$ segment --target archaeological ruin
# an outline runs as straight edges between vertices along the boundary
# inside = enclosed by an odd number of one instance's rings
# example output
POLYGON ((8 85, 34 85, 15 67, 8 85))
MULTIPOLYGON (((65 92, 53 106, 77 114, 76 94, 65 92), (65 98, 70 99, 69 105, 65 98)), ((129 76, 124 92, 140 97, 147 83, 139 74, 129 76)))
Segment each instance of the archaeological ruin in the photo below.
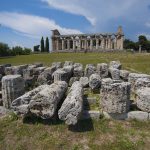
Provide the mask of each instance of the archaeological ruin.
POLYGON ((78 121, 88 119, 100 119, 103 117, 110 119, 125 120, 136 119, 141 121, 150 120, 150 75, 146 74, 135 73, 122 69, 122 64, 118 61, 112 61, 109 63, 88 64, 84 67, 82 63, 75 63, 71 61, 65 61, 65 63, 59 62, 54 62, 50 67, 44 66, 40 63, 30 64, 27 65, 11 66, 11 64, 0 65, 0 117, 5 115, 9 112, 13 112, 24 118, 28 116, 35 116, 44 119, 56 119, 64 121, 68 125, 74 125, 78 123, 78 121))
POLYGON ((121 25, 118 29, 117 33, 105 33, 87 34, 79 34, 65 35, 61 35, 59 31, 56 29, 57 30, 52 30, 52 35, 51 39, 52 43, 52 52, 71 52, 88 51, 92 52, 93 51, 100 51, 119 50, 123 50, 123 48, 124 34, 121 25))

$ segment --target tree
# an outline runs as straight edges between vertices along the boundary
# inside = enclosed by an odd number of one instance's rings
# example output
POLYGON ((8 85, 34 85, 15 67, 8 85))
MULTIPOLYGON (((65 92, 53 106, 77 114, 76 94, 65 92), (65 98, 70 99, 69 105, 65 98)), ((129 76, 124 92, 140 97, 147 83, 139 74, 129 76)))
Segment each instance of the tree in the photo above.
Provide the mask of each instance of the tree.
POLYGON ((138 39, 139 46, 140 44, 142 48, 142 50, 147 50, 148 48, 148 41, 146 37, 147 36, 141 35, 140 35, 138 39))
POLYGON ((40 45, 35 45, 33 48, 34 52, 40 52, 39 47, 40 49, 40 45))
POLYGON ((125 39, 124 42, 124 48, 127 49, 131 49, 138 50, 138 43, 135 42, 128 39, 125 39))
POLYGON ((45 52, 49 52, 49 40, 47 36, 45 46, 45 52))
POLYGON ((12 48, 12 52, 13 51, 15 55, 23 55, 24 54, 23 49, 23 48, 19 46, 16 46, 12 48))
POLYGON ((44 52, 44 38, 42 36, 41 41, 41 52, 44 52))

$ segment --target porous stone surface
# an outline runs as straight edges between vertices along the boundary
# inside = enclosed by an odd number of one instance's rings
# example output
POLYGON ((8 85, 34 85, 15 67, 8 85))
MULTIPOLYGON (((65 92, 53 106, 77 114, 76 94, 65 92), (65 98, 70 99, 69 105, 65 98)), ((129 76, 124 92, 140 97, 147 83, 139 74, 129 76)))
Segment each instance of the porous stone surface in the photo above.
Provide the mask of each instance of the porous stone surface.
POLYGON ((96 73, 96 67, 92 64, 87 64, 85 68, 84 75, 85 77, 89 77, 93 74, 96 73))
POLYGON ((67 84, 67 83, 63 81, 59 81, 54 83, 42 90, 34 96, 32 98, 29 104, 29 109, 31 114, 42 118, 43 119, 49 119, 53 117, 56 113, 57 107, 58 109, 58 105, 63 99, 64 95, 67 90, 68 85, 67 84))
POLYGON ((114 81, 110 78, 105 78, 101 80, 101 84, 112 84, 113 82, 114 81))
POLYGON ((38 68, 33 68, 33 75, 36 76, 37 76, 43 72, 46 68, 47 67, 36 67, 38 68))
POLYGON ((13 73, 13 67, 6 67, 4 71, 5 73, 5 75, 12 75, 13 73))
POLYGON ((137 119, 135 120, 143 121, 147 121, 149 116, 150 115, 146 112, 140 111, 130 111, 132 112, 128 112, 128 120, 137 119))
POLYGON ((75 81, 69 91, 69 93, 63 103, 61 107, 58 112, 58 115, 60 120, 64 120, 67 125, 75 125, 78 121, 82 112, 83 104, 83 87, 79 81, 75 81))
POLYGON ((4 74, 5 70, 5 66, 4 65, 0 65, 0 74, 4 75, 5 73, 4 74))
POLYGON ((49 87, 49 85, 42 85, 28 92, 14 100, 13 101, 11 105, 11 107, 17 114, 21 114, 25 115, 29 112, 29 108, 28 106, 32 98, 38 93, 44 89, 49 87))
POLYGON ((46 84, 51 84, 52 82, 52 74, 56 71, 56 67, 52 66, 53 67, 46 68, 38 77, 37 81, 39 85, 46 84))
POLYGON ((130 105, 130 83, 124 82, 120 83, 106 84, 102 84, 101 89, 101 99, 100 103, 102 110, 108 113, 112 114, 116 114, 127 113, 129 111, 130 105))
POLYGON ((104 111, 103 114, 103 116, 107 119, 121 120, 126 120, 128 118, 128 114, 126 113, 120 113, 122 114, 114 113, 109 113, 104 111))
POLYGON ((54 82, 60 81, 64 81, 68 82, 68 73, 62 69, 58 69, 53 73, 52 77, 53 75, 54 82))
POLYGON ((150 79, 144 78, 140 78, 136 80, 135 85, 135 91, 145 87, 150 87, 150 79))
POLYGON ((17 66, 12 66, 14 76, 16 74, 24 75, 23 74, 23 70, 27 68, 29 66, 27 65, 21 65, 17 66))
POLYGON ((143 79, 150 79, 150 75, 145 74, 131 73, 130 73, 128 78, 128 82, 132 83, 131 84, 131 88, 134 93, 135 91, 135 83, 138 79, 142 78, 143 79))
POLYGON ((148 112, 150 112, 150 88, 144 88, 137 90, 136 94, 137 96, 136 97, 137 107, 143 111, 148 112))
POLYGON ((128 81, 128 77, 130 72, 126 70, 120 70, 120 75, 121 79, 125 80, 123 81, 128 81))
POLYGON ((119 70, 115 68, 109 68, 109 71, 111 75, 111 78, 114 80, 120 80, 120 70, 119 70))
POLYGON ((102 78, 107 78, 108 76, 108 64, 104 63, 99 63, 101 64, 97 64, 97 72, 100 76, 102 78))
POLYGON ((67 71, 68 77, 68 82, 69 80, 73 75, 73 66, 71 65, 69 66, 67 66, 63 67, 63 69, 66 73, 67 71))
POLYGON ((73 67, 74 67, 73 72, 73 76, 76 77, 82 77, 83 75, 83 65, 79 63, 75 63, 73 67))
POLYGON ((62 68, 62 66, 63 66, 61 62, 53 62, 52 65, 52 67, 56 67, 56 69, 62 68))
POLYGON ((72 77, 69 82, 69 86, 73 86, 72 85, 74 82, 79 81, 79 77, 72 77))
POLYGON ((43 67, 43 64, 39 62, 37 62, 32 65, 35 65, 35 67, 43 67))
POLYGON ((25 84, 24 79, 20 76, 22 75, 6 75, 8 76, 4 76, 2 79, 2 92, 3 106, 6 108, 10 108, 11 104, 13 100, 19 97, 25 93, 25 84))
POLYGON ((89 81, 88 77, 81 77, 79 81, 80 81, 81 85, 85 88, 89 86, 89 81))
POLYGON ((64 66, 64 67, 67 66, 73 66, 74 63, 71 61, 65 61, 64 66))
POLYGON ((89 110, 91 111, 83 111, 82 114, 81 118, 79 119, 83 120, 88 119, 92 119, 99 120, 99 119, 101 115, 100 111, 95 111, 89 110))
POLYGON ((121 69, 122 65, 121 65, 120 61, 111 61, 109 65, 110 68, 121 69))
POLYGON ((92 74, 89 79, 89 87, 93 90, 100 88, 101 84, 101 79, 99 75, 97 74, 92 74))

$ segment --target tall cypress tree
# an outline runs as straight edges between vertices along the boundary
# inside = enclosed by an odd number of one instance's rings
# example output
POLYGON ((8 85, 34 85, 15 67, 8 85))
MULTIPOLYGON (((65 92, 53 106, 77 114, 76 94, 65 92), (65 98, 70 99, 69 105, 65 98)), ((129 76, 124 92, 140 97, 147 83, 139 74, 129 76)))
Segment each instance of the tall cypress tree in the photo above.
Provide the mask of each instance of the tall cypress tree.
POLYGON ((41 41, 41 52, 44 52, 44 38, 42 36, 41 41))
POLYGON ((45 46, 45 52, 49 52, 49 40, 47 36, 45 46))

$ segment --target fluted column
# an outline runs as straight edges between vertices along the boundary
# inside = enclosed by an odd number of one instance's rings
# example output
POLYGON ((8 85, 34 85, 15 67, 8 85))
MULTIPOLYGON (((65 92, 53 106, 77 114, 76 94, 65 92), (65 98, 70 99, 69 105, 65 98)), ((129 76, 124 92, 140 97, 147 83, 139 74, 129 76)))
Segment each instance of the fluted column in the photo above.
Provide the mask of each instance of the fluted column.
POLYGON ((103 37, 101 43, 101 48, 104 49, 105 49, 105 39, 103 37))
POLYGON ((73 40, 73 49, 74 51, 76 47, 75 43, 76 45, 76 42, 77 41, 73 40))
POLYGON ((64 39, 62 39, 62 50, 64 50, 64 39))
POLYGON ((115 37, 114 42, 114 49, 117 49, 117 37, 115 37))
POLYGON ((78 50, 81 50, 81 39, 79 39, 78 44, 78 50))
POLYGON ((111 37, 109 37, 108 42, 108 49, 111 49, 111 37))
POLYGON ((70 50, 70 40, 68 38, 67 43, 67 50, 70 50))
POLYGON ((57 39, 56 42, 56 50, 59 50, 59 39, 57 39))
POLYGON ((93 39, 90 39, 90 50, 93 50, 93 39))
POLYGON ((86 51, 87 47, 87 39, 85 39, 84 42, 84 48, 86 51))
POLYGON ((99 46, 99 39, 96 39, 96 50, 98 50, 99 46))

